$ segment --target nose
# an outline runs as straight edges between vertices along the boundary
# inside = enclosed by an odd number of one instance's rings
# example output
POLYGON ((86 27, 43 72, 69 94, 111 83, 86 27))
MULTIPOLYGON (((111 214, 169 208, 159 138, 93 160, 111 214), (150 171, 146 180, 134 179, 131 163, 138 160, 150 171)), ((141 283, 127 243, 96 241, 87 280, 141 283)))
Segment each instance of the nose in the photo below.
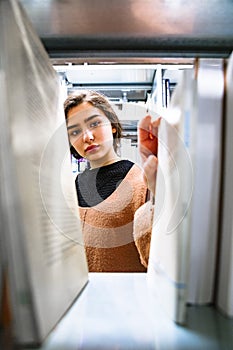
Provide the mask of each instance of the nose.
POLYGON ((90 129, 86 129, 83 133, 83 142, 87 142, 87 143, 94 140, 94 136, 91 130, 90 129))

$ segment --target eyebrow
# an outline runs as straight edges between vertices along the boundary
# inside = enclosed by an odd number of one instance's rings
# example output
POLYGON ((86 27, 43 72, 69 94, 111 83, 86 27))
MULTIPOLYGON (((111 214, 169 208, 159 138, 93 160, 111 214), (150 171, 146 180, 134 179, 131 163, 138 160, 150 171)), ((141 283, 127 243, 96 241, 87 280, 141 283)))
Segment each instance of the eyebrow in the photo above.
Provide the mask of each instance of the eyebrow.
MULTIPOLYGON (((85 119, 84 120, 85 124, 86 123, 98 116, 101 116, 97 114, 93 114, 95 115, 92 115, 88 117, 85 119)), ((67 127, 68 131, 69 130, 76 127, 80 125, 79 123, 75 124, 74 124, 67 127)))

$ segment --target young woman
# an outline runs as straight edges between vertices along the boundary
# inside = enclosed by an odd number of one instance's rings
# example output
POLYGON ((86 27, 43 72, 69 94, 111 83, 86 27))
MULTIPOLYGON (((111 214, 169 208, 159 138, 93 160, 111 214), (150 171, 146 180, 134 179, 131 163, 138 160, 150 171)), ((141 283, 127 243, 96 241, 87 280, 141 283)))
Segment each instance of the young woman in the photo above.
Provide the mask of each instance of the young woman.
POLYGON ((71 151, 76 158, 81 157, 86 158, 89 162, 90 168, 79 174, 76 179, 76 186, 85 247, 87 256, 89 272, 142 272, 146 271, 144 260, 140 258, 140 254, 137 248, 140 244, 140 236, 137 240, 137 247, 133 235, 134 217, 136 210, 146 202, 147 188, 142 169, 131 161, 120 158, 117 152, 120 142, 122 128, 117 116, 106 97, 96 92, 87 90, 68 97, 64 104, 64 108, 71 151))

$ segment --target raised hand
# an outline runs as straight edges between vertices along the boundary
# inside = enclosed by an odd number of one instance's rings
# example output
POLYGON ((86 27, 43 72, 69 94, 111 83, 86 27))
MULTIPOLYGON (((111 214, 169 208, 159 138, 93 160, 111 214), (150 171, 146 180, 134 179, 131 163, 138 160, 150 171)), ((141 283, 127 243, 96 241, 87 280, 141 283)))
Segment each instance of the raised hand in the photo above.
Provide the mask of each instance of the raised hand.
POLYGON ((158 163, 157 155, 158 149, 158 128, 160 123, 161 117, 152 122, 152 117, 149 115, 147 115, 139 122, 138 127, 138 145, 144 171, 144 179, 146 183, 149 190, 155 195, 155 188, 156 178, 158 163))
POLYGON ((142 159, 144 162, 149 155, 153 155, 157 156, 158 144, 158 129, 160 122, 161 117, 157 119, 153 121, 152 122, 152 117, 149 115, 147 115, 139 122, 138 127, 138 142, 140 155, 142 159))

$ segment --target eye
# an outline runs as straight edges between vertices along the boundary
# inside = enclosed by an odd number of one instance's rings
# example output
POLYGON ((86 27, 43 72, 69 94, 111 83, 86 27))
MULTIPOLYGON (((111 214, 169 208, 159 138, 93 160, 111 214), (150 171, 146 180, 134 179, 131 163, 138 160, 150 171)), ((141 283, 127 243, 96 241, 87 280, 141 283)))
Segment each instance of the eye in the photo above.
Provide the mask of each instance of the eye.
POLYGON ((94 128, 98 127, 101 123, 101 121, 97 120, 93 121, 90 123, 90 128, 94 128))
POLYGON ((81 129, 75 129, 69 132, 69 134, 70 137, 75 137, 79 135, 80 135, 81 131, 81 129))

